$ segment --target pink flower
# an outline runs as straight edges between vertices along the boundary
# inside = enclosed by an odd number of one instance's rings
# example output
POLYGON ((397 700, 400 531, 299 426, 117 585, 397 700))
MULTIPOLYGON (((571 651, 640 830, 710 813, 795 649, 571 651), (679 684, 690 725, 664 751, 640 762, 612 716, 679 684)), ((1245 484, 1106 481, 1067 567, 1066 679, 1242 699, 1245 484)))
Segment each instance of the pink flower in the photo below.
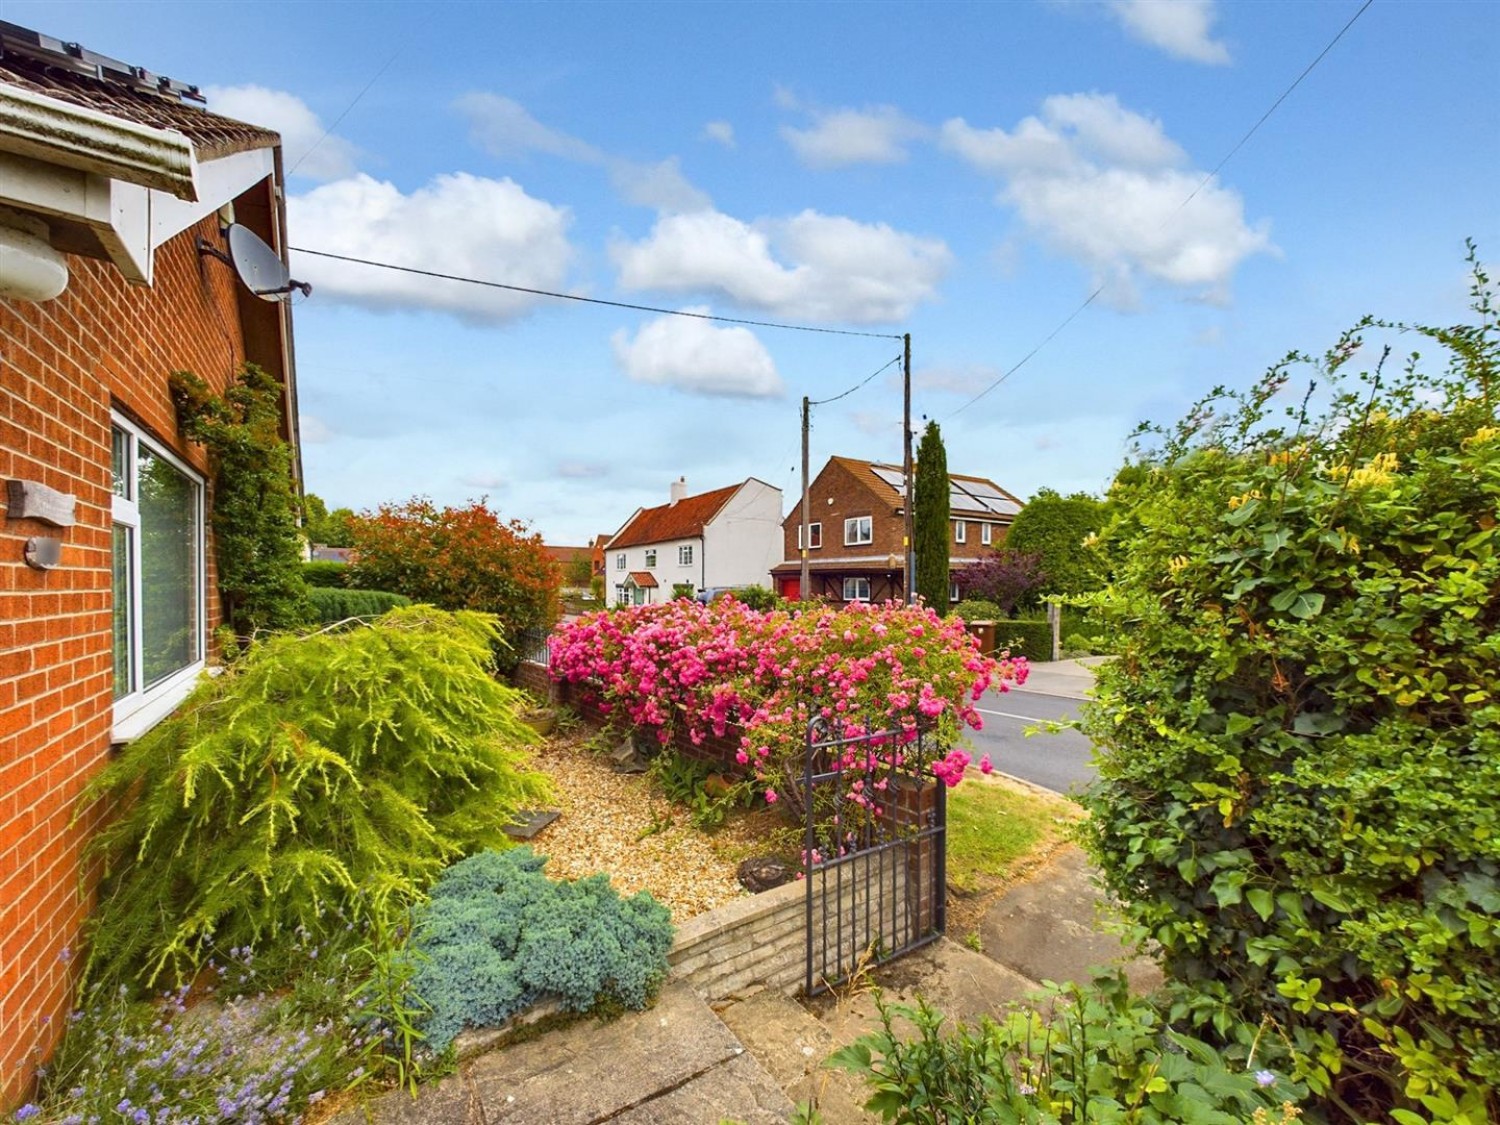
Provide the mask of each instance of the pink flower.
POLYGON ((765 799, 768 804, 774 804, 779 799, 777 794, 774 789, 767 788, 764 795, 765 799))
POLYGON ((993 773, 993 766, 989 754, 984 754, 980 760, 979 767, 982 774, 987 775, 993 773))

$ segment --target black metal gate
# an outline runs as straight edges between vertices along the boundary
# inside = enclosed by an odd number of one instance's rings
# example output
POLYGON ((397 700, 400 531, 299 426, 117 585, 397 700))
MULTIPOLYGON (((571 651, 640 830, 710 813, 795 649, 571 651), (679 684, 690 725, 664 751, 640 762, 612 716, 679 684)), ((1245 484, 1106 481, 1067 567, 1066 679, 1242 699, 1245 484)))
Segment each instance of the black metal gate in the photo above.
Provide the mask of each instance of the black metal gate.
POLYGON ((946 874, 946 786, 921 772, 929 732, 919 728, 879 727, 818 719, 808 724, 802 795, 805 813, 806 994, 812 996, 845 981, 861 969, 881 963, 936 940, 945 930, 946 874))

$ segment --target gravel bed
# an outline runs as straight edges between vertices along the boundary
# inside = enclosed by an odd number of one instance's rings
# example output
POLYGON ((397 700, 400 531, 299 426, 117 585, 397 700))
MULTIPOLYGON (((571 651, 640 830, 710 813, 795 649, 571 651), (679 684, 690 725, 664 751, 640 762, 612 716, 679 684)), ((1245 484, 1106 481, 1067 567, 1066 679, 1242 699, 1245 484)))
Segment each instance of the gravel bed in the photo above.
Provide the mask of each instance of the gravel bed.
POLYGON ((669 909, 676 924, 748 894, 736 880, 738 862, 764 849, 766 814, 732 815, 725 825, 711 834, 693 828, 687 810, 665 799, 642 774, 617 774, 606 757, 584 747, 584 735, 550 737, 538 753, 537 765, 554 779, 560 817, 531 840, 534 850, 550 858, 544 872, 553 878, 575 879, 603 871, 623 896, 645 890, 669 909))

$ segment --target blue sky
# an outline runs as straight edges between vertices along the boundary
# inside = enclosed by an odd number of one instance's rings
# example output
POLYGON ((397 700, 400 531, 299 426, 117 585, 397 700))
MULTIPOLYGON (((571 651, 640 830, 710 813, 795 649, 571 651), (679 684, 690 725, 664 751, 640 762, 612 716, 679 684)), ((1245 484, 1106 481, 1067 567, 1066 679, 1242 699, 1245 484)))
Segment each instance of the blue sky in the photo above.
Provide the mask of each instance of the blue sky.
MULTIPOLYGON (((1102 489, 1122 460, 1125 437, 1140 419, 1171 421, 1212 384, 1246 385, 1289 349, 1320 350, 1359 315, 1452 322, 1465 310, 1464 237, 1500 258, 1500 4, 1377 0, 1279 109, 1187 205, 1190 194, 1359 8, 1360 0, 1238 3, 1212 0, 1014 0, 1008 3, 675 4, 7 3, 4 18, 209 90, 211 108, 283 131, 292 244, 596 298, 875 333, 912 333, 915 413, 941 422, 952 470, 990 476, 1013 491, 1102 489), (1101 296, 996 391, 959 409, 1046 337, 1101 284, 1101 296)), ((560 543, 615 529, 639 505, 662 503, 678 475, 696 492, 757 475, 795 497, 800 396, 836 396, 898 354, 895 340, 718 325, 437 282, 302 256, 292 271, 315 288, 294 310, 307 484, 332 506, 365 507, 422 493, 444 503, 481 496, 560 543)), ((815 414, 811 454, 900 459, 901 384, 888 373, 815 414)))

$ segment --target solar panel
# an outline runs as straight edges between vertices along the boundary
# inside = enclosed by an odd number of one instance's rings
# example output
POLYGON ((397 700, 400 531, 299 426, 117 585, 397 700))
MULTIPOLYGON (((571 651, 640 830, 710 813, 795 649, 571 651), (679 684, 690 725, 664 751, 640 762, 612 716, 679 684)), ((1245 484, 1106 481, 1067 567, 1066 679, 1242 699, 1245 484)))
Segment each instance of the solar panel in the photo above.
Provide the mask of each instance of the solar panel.
POLYGON ((900 470, 876 466, 872 466, 872 470, 878 478, 899 491, 904 491, 904 476, 900 470))

